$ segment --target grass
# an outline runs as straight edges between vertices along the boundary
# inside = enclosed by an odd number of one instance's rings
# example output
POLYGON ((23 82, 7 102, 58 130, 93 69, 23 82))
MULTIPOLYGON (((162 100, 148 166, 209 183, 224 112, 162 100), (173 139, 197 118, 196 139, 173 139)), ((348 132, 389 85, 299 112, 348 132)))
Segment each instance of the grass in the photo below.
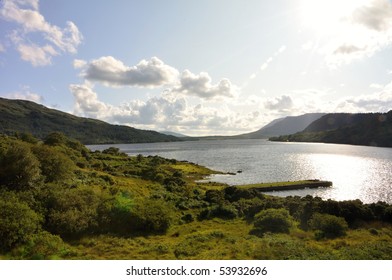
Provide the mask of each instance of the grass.
POLYGON ((125 238, 103 235, 91 238, 86 237, 71 245, 78 253, 76 259, 186 259, 190 260, 195 259, 225 259, 229 260, 238 259, 358 259, 391 259, 392 241, 392 226, 378 228, 379 234, 374 236, 367 229, 349 230, 347 236, 331 240, 315 240, 313 232, 306 232, 296 228, 289 234, 267 234, 261 238, 248 234, 252 226, 243 220, 225 221, 217 219, 207 221, 190 223, 185 226, 180 225, 172 227, 166 235, 142 237, 125 238))

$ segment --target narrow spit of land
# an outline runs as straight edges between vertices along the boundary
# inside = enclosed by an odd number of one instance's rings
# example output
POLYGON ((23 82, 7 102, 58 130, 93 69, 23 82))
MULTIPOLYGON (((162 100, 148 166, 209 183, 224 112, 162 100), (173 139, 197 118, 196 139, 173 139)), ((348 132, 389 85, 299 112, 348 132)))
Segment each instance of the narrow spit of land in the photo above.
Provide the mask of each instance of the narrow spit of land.
POLYGON ((329 187, 333 185, 331 181, 325 181, 314 179, 312 180, 290 181, 285 182, 263 183, 251 184, 245 185, 241 185, 237 186, 237 187, 249 189, 254 189, 263 192, 283 191, 288 190, 294 190, 310 188, 329 187))

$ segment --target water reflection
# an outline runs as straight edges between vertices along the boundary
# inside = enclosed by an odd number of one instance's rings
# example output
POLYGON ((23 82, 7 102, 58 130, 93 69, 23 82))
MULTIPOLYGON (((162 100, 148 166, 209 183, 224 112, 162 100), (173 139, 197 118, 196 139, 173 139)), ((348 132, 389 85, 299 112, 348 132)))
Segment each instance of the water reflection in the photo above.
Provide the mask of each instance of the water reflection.
POLYGON ((390 175, 392 171, 390 162, 383 160, 377 160, 373 158, 333 154, 303 154, 294 156, 291 160, 297 164, 296 174, 292 176, 297 179, 306 178, 315 178, 323 180, 328 180, 333 182, 333 187, 329 188, 322 188, 314 190, 305 190, 301 193, 295 192, 280 192, 275 194, 280 196, 293 195, 301 195, 310 194, 314 196, 319 196, 325 199, 331 198, 337 200, 350 200, 359 198, 366 203, 380 201, 378 200, 392 202, 390 175))

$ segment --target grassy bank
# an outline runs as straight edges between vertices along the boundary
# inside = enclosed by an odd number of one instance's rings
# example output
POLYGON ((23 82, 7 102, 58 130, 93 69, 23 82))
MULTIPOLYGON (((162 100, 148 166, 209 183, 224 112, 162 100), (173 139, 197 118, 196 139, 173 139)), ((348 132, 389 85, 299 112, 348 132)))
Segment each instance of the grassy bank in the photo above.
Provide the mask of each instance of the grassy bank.
POLYGON ((339 202, 310 197, 293 197, 281 198, 262 194, 257 188, 271 185, 270 183, 235 187, 217 183, 199 182, 199 180, 217 172, 196 164, 153 156, 145 157, 141 155, 130 157, 113 147, 101 152, 88 150, 78 142, 54 132, 41 141, 28 135, 14 137, 0 136, 0 255, 2 259, 392 259, 392 206, 384 203, 363 204, 360 200, 339 202))
POLYGON ((275 182, 264 183, 260 183, 243 185, 239 185, 236 187, 247 189, 254 189, 263 192, 278 191, 291 190, 295 190, 309 188, 330 187, 332 186, 332 182, 328 181, 314 180, 300 180, 298 181, 275 182))

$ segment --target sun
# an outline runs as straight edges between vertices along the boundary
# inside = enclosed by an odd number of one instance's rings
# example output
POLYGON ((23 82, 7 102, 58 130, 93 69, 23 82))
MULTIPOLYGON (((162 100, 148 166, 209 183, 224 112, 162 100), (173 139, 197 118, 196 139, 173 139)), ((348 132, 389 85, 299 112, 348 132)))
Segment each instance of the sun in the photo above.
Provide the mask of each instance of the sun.
POLYGON ((300 7, 300 15, 302 24, 308 28, 311 28, 321 33, 332 33, 338 30, 345 22, 349 21, 354 11, 359 7, 369 2, 369 0, 302 0, 300 7))

